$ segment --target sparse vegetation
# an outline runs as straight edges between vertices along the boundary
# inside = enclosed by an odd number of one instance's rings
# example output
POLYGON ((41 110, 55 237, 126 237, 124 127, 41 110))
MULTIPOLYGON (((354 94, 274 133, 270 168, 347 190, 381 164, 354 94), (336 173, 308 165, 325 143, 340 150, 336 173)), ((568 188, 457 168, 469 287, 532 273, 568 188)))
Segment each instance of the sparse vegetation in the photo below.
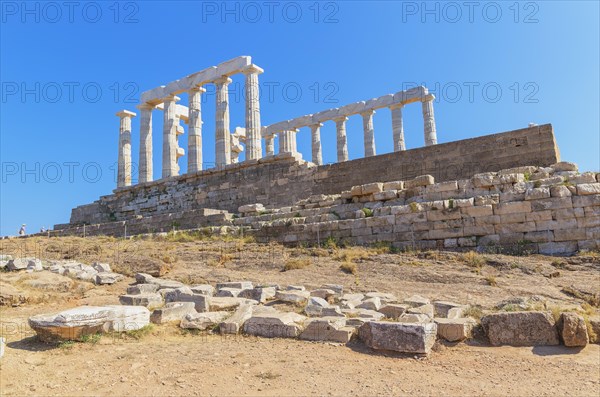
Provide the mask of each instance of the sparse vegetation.
POLYGON ((275 379, 281 376, 281 374, 276 374, 270 371, 267 371, 267 372, 256 374, 255 377, 265 380, 270 380, 275 379))
POLYGON ((134 339, 138 340, 148 335, 152 332, 154 328, 154 324, 149 324, 137 330, 133 330, 125 332, 125 335, 134 339))
POLYGON ((345 273, 355 275, 357 275, 358 271, 358 267, 356 263, 350 262, 345 262, 340 265, 340 270, 341 270, 345 273))
POLYGON ((283 271, 287 271, 301 269, 305 268, 311 265, 311 263, 309 259, 303 258, 305 259, 288 259, 285 264, 283 268, 283 271))
POLYGON ((497 282, 495 277, 490 275, 490 276, 485 277, 485 279, 489 286, 495 287, 497 286, 497 282))
POLYGON ((416 213, 414 212, 418 212, 419 208, 418 204, 416 202, 412 202, 409 204, 411 211, 411 212, 416 213))
POLYGON ((373 215, 373 211, 369 208, 365 208, 367 207, 363 208, 362 207, 362 211, 365 215, 365 217, 372 217, 373 215))
POLYGON ((80 339, 80 342, 85 343, 95 344, 99 342, 102 336, 100 333, 93 333, 95 334, 90 334, 82 335, 80 339))
POLYGON ((465 253, 461 254, 460 259, 471 268, 474 268, 477 273, 480 273, 482 268, 486 264, 486 260, 484 256, 474 251, 470 251, 465 253))
POLYGON ((481 306, 476 306, 470 305, 465 310, 463 314, 466 317, 471 317, 477 320, 479 320, 482 318, 484 314, 482 309, 481 306))

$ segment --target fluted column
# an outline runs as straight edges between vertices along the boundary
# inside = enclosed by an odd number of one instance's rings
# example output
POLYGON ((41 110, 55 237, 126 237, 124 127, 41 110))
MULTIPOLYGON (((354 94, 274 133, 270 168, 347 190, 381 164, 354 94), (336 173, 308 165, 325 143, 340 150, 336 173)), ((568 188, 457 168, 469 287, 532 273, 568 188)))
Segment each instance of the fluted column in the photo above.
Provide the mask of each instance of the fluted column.
POLYGON ((201 115, 201 96, 206 90, 201 87, 196 87, 188 91, 189 99, 189 103, 188 156, 188 173, 194 173, 202 170, 202 164, 203 160, 202 151, 202 125, 203 123, 201 115))
POLYGON ((337 161, 340 162, 347 161, 348 159, 347 137, 346 134, 346 122, 348 119, 347 117, 335 118, 334 120, 336 124, 337 148, 337 161))
POLYGON ((284 130, 279 135, 279 153, 297 153, 296 140, 296 136, 297 130, 284 130))
POLYGON ((179 168, 177 164, 178 152, 177 136, 179 123, 176 114, 176 102, 181 99, 178 97, 173 95, 165 98, 164 105, 163 143, 162 174, 162 178, 166 178, 178 175, 179 168))
POLYGON ((364 143, 364 147, 365 157, 375 156, 376 152, 374 135, 373 118, 374 110, 369 110, 360 114, 363 119, 364 143))
POLYGON ((322 123, 318 123, 310 126, 311 130, 312 154, 312 161, 314 164, 321 165, 323 164, 322 155, 322 150, 320 133, 320 129, 323 125, 322 123))
POLYGON ((152 182, 153 178, 153 154, 152 131, 152 113, 154 106, 146 103, 136 106, 140 111, 140 136, 139 159, 139 172, 138 183, 152 182))
POLYGON ((402 151, 406 150, 404 134, 403 125, 403 121, 402 112, 403 104, 397 104, 390 107, 392 118, 393 144, 394 151, 402 151))
POLYGON ((226 76, 224 76, 214 81, 216 88, 216 131, 215 138, 216 142, 215 146, 216 150, 215 157, 216 167, 222 167, 230 163, 231 154, 230 153, 230 127, 229 104, 228 85, 233 81, 226 76))
POLYGON ((269 156, 273 156, 274 154, 274 136, 272 135, 270 135, 265 137, 266 145, 266 155, 269 156))
POLYGON ((437 137, 435 121, 433 105, 433 101, 435 98, 433 94, 429 94, 423 99, 422 106, 422 110, 424 122, 424 127, 425 145, 429 146, 437 144, 437 137))
POLYGON ((119 142, 117 180, 117 188, 123 187, 132 185, 131 184, 131 118, 137 115, 131 111, 123 110, 115 114, 120 118, 119 142))
POLYGON ((246 112, 246 160, 260 159, 262 157, 261 134, 261 123, 260 116, 258 75, 265 71, 255 65, 251 65, 242 72, 245 74, 246 112))

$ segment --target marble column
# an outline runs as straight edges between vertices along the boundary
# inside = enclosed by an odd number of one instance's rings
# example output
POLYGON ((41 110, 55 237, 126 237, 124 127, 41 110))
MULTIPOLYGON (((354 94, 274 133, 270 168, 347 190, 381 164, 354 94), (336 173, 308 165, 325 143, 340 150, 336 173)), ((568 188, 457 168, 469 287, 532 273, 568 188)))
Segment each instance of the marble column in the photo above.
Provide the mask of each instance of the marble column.
POLYGON ((424 126, 425 146, 429 146, 437 144, 437 138, 435 121, 433 105, 433 101, 435 98, 433 94, 429 94, 423 99, 422 106, 422 110, 424 122, 424 126))
POLYGON ((274 135, 268 135, 270 136, 265 136, 266 146, 266 155, 269 156, 273 156, 274 154, 274 135))
POLYGON ((297 153, 296 140, 296 136, 297 130, 284 130, 279 135, 279 153, 297 153))
POLYGON ((119 144, 118 159, 117 188, 125 187, 131 185, 131 169, 132 165, 131 160, 131 119, 137 114, 127 110, 123 110, 115 114, 120 118, 119 144))
POLYGON ((260 159, 262 157, 261 134, 261 123, 260 117, 259 94, 260 96, 259 88, 258 75, 264 72, 264 70, 255 65, 251 65, 242 71, 245 75, 246 112, 246 160, 260 159))
POLYGON ((369 110, 360 114, 363 119, 364 143, 364 149, 365 157, 370 157, 376 155, 375 141, 374 135, 373 118, 374 110, 369 110))
POLYGON ((151 182, 153 179, 153 154, 152 131, 152 113, 154 106, 146 103, 136 106, 140 111, 140 137, 139 160, 139 173, 138 182, 141 183, 151 182))
POLYGON ((166 178, 178 175, 179 168, 177 164, 178 152, 178 148, 177 139, 179 123, 176 113, 176 102, 180 100, 180 98, 176 96, 172 95, 164 99, 164 110, 163 139, 162 178, 166 178))
POLYGON ((337 148, 337 161, 340 162, 347 161, 348 159, 347 137, 346 134, 346 122, 348 119, 347 117, 335 118, 334 120, 336 124, 337 148))
POLYGON ((201 96, 206 90, 201 87, 196 87, 188 90, 189 100, 189 105, 188 152, 188 173, 195 173, 202 170, 202 164, 203 160, 202 151, 202 125, 203 123, 201 115, 201 96))
POLYGON ((312 153, 312 162, 317 165, 323 165, 322 154, 322 149, 320 133, 320 129, 323 125, 322 123, 318 123, 310 126, 311 131, 312 153))
POLYGON ((229 104, 228 85, 233 81, 226 76, 224 76, 214 81, 216 88, 216 116, 215 151, 216 149, 215 157, 216 167, 221 168, 230 163, 231 154, 230 149, 230 127, 229 104))
POLYGON ((392 118, 393 144, 394 151, 402 151, 406 150, 404 135, 403 124, 402 112, 403 104, 396 104, 391 106, 390 107, 392 118))

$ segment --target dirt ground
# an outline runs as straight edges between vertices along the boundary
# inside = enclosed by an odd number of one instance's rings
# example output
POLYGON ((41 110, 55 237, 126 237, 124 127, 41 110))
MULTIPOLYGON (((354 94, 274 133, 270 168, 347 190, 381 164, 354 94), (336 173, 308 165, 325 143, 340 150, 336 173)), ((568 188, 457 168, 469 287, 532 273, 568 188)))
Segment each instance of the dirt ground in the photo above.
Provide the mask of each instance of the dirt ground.
POLYGON ((454 345, 439 343, 428 358, 373 352, 357 341, 345 346, 284 339, 267 339, 244 336, 230 337, 189 333, 171 325, 154 326, 146 335, 124 336, 106 336, 90 342, 49 345, 38 342, 27 325, 27 318, 36 314, 54 312, 81 305, 118 304, 118 297, 133 280, 131 274, 143 268, 191 284, 222 281, 249 280, 258 283, 300 284, 312 289, 326 283, 342 283, 347 291, 366 292, 370 291, 391 292, 402 298, 417 294, 433 299, 450 300, 490 309, 498 302, 508 298, 537 296, 547 309, 583 307, 592 315, 597 312, 600 293, 600 254, 592 253, 570 258, 466 254, 435 252, 395 253, 387 247, 365 248, 339 248, 332 244, 325 248, 288 248, 277 245, 264 246, 242 239, 219 240, 182 238, 122 241, 108 238, 68 239, 53 238, 0 242, 0 253, 37 256, 45 260, 70 259, 90 263, 97 260, 107 261, 116 269, 131 276, 113 286, 96 286, 48 273, 0 273, 0 294, 6 305, 0 307, 0 334, 7 339, 5 354, 0 361, 0 395, 71 396, 110 395, 412 395, 563 395, 600 396, 600 345, 592 344, 582 349, 560 347, 489 347, 482 338, 454 345))

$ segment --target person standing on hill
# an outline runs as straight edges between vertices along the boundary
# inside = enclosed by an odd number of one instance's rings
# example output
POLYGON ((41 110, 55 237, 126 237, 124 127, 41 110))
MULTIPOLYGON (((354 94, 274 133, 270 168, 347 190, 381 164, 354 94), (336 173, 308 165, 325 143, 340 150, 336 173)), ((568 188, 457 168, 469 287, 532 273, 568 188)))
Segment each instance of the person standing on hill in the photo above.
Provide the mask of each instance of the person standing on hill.
POLYGON ((24 236, 26 233, 26 224, 22 224, 22 225, 18 233, 20 237, 21 236, 24 236))

